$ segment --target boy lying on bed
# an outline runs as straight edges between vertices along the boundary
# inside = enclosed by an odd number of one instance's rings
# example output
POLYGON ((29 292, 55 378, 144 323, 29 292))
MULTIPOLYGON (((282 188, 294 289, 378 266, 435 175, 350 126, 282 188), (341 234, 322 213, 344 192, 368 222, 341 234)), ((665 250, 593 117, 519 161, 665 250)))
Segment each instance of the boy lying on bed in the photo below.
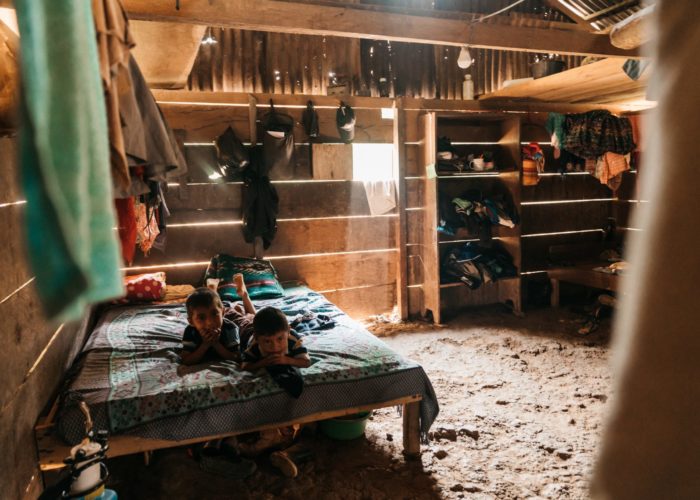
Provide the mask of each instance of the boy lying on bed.
POLYGON ((241 300, 226 314, 234 321, 224 318, 224 307, 217 293, 209 288, 199 288, 187 298, 186 305, 189 324, 183 335, 183 352, 181 356, 184 364, 191 365, 203 361, 212 350, 222 359, 239 361, 241 357, 239 353, 243 353, 242 369, 253 372, 265 367, 275 381, 294 397, 299 397, 303 388, 303 380, 298 368, 310 366, 310 360, 301 338, 291 331, 286 316, 279 309, 267 307, 257 312, 250 299, 241 274, 236 274, 234 278, 234 283, 241 300))

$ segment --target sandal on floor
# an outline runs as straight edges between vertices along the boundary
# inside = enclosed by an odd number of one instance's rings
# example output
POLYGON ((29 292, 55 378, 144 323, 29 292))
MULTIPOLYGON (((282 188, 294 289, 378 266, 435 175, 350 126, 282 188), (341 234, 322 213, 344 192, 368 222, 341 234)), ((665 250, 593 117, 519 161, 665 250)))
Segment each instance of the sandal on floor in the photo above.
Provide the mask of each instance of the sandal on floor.
POLYGON ((578 329, 577 333, 579 334, 577 335, 585 336, 590 334, 598 329, 598 322, 594 320, 590 320, 586 321, 582 327, 578 329))
POLYGON ((199 462, 201 470, 233 479, 245 479, 254 473, 257 469, 255 462, 245 458, 232 458, 223 454, 218 455, 202 455, 199 462))
POLYGON ((295 478, 298 474, 298 470, 295 464, 287 454, 283 451, 275 451, 270 456, 270 460, 271 464, 279 470, 286 477, 291 478, 295 478))

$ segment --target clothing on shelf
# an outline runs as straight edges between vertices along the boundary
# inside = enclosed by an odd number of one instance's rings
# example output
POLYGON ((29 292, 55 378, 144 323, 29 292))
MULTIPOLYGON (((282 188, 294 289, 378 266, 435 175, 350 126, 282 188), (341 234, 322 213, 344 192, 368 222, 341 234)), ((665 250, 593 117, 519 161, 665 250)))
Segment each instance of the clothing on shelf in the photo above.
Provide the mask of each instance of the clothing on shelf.
POLYGON ((558 158, 558 151, 562 149, 562 145, 565 140, 565 126, 566 116, 562 114, 551 112, 548 116, 545 126, 551 137, 551 144, 555 150, 555 158, 558 158))
POLYGON ((494 193, 485 198, 480 190, 468 190, 459 197, 451 199, 443 194, 440 195, 439 224, 437 230, 450 236, 455 236, 459 228, 466 228, 470 234, 478 235, 482 242, 491 241, 491 229, 494 224, 512 228, 519 223, 519 216, 512 200, 509 196, 503 193, 494 193))
POLYGON ((26 200, 25 223, 29 262, 36 277, 36 289, 48 318, 57 322, 80 318, 88 304, 123 296, 118 243, 114 228, 116 224, 112 196, 107 122, 103 88, 99 72, 96 34, 89 2, 70 0, 58 2, 38 2, 30 0, 16 0, 15 5, 20 32, 22 87, 20 143, 20 166, 23 191, 26 200))
POLYGON ((462 246, 451 249, 444 257, 441 264, 441 275, 442 282, 462 282, 471 289, 477 289, 483 284, 489 283, 504 278, 517 276, 517 269, 513 263, 512 257, 503 249, 497 246, 491 247, 482 246, 473 242, 469 242, 462 246))

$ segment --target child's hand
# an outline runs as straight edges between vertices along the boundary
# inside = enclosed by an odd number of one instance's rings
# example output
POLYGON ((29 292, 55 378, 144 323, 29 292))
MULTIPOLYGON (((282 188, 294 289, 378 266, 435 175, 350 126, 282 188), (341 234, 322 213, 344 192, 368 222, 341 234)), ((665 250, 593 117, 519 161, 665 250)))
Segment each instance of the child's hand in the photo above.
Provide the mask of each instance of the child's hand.
POLYGON ((289 357, 285 354, 272 354, 264 359, 268 362, 267 366, 274 365, 289 365, 289 357))
POLYGON ((206 330, 202 332, 202 337, 204 341, 210 344, 214 343, 218 341, 220 337, 220 331, 221 330, 218 329, 214 330, 206 330))
POLYGON ((244 276, 240 273, 238 273, 233 276, 233 281, 236 288, 236 291, 239 296, 242 297, 247 293, 247 289, 244 282, 244 276))

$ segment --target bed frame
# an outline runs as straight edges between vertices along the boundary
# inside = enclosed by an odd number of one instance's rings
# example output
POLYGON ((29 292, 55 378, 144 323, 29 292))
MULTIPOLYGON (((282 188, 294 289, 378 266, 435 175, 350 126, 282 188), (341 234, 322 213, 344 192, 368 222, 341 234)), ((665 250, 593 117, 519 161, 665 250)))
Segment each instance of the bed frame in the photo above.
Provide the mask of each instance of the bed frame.
MULTIPOLYGON (((336 410, 315 413, 299 419, 250 428, 230 433, 213 435, 178 441, 149 439, 130 435, 109 435, 109 449, 107 453, 108 458, 139 453, 143 453, 147 465, 154 450, 183 446, 257 431, 313 422, 387 407, 402 406, 403 424, 403 453, 408 458, 417 458, 420 454, 420 429, 419 420, 421 395, 414 395, 378 403, 336 410)), ((35 435, 41 472, 48 472, 65 467, 63 460, 70 455, 71 446, 64 443, 54 432, 57 403, 55 403, 48 415, 35 426, 35 435)))

